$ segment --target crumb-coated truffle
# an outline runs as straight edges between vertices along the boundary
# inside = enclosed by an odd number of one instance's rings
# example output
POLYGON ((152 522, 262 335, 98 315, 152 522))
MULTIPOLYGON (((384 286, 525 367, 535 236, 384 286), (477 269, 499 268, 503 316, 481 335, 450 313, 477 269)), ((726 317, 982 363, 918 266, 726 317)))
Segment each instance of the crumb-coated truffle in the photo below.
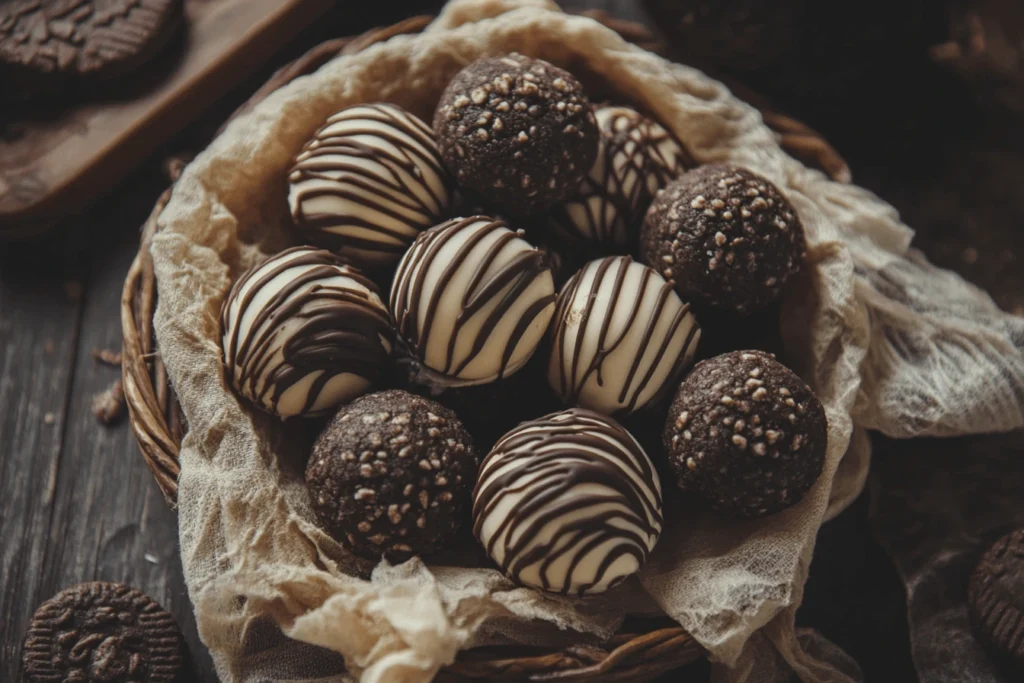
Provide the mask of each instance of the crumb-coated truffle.
POLYGON ((985 553, 972 573, 968 586, 968 609, 972 627, 979 640, 1006 669, 1024 674, 1024 528, 1018 528, 996 541, 985 553))
POLYGON ((645 218, 640 241, 640 258, 676 284, 677 291, 686 299, 735 314, 744 315, 763 308, 778 298, 786 282, 801 266, 806 250, 802 224, 794 208, 772 183, 747 169, 725 164, 714 164, 689 171, 665 188, 653 202, 645 218))
POLYGON ((456 74, 441 96, 433 121, 443 161, 460 184, 484 197, 494 209, 520 215, 543 212, 575 191, 595 160, 598 146, 598 131, 592 107, 577 79, 564 70, 544 61, 513 53, 503 56, 478 59, 456 74))
POLYGON ((341 408, 317 439, 305 475, 314 510, 324 528, 356 555, 373 560, 383 557, 398 563, 414 555, 428 555, 440 549, 455 533, 468 513, 470 493, 476 477, 477 459, 471 437, 453 412, 433 401, 399 390, 391 390, 367 395, 341 408))
POLYGON ((671 406, 663 434, 664 447, 681 489, 703 498, 714 509, 730 516, 756 517, 775 513, 798 502, 816 481, 822 470, 827 444, 827 421, 822 404, 797 375, 763 351, 739 351, 717 356, 698 364, 680 387, 671 406))

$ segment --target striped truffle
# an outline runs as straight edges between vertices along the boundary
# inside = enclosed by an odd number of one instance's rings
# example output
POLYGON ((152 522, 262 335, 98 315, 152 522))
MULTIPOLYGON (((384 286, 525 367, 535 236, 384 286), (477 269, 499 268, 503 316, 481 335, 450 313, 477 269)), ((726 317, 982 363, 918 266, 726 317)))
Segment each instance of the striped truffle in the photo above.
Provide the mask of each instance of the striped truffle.
POLYGON ((626 247, 633 243, 645 212, 657 191, 696 164, 681 143, 666 129, 655 121, 628 107, 620 106, 604 106, 595 113, 600 135, 597 159, 574 197, 555 208, 551 215, 554 230, 564 239, 597 243, 609 247, 626 247))
POLYGON ((330 252, 307 247, 297 247, 282 252, 247 272, 236 282, 224 304, 221 316, 223 359, 228 377, 237 391, 255 405, 281 417, 321 415, 368 390, 389 363, 393 337, 388 314, 375 285, 355 268, 345 265, 330 252))
POLYGON ((548 382, 565 404, 582 406, 607 414, 631 413, 661 398, 676 387, 684 372, 691 365, 700 337, 700 329, 690 307, 679 298, 671 284, 655 271, 624 255, 590 262, 564 285, 560 294, 551 333, 552 342, 548 368, 548 382))
POLYGON ((289 203, 294 223, 305 239, 365 266, 387 265, 396 262, 420 232, 441 220, 448 208, 451 197, 450 179, 443 167, 432 131, 418 118, 395 105, 378 103, 351 107, 331 116, 299 154, 289 176, 289 203))
POLYGON ((398 265, 389 303, 396 328, 404 342, 413 366, 413 380, 427 385, 462 386, 486 383, 514 374, 528 361, 542 339, 554 310, 556 296, 549 255, 527 243, 502 221, 483 216, 451 220, 422 233, 398 265))
POLYGON ((601 593, 638 571, 656 544, 662 528, 662 498, 659 478, 648 456, 628 432, 608 417, 583 409, 570 409, 521 424, 502 438, 484 460, 474 492, 474 532, 490 556, 508 577, 523 585, 571 595, 601 593))

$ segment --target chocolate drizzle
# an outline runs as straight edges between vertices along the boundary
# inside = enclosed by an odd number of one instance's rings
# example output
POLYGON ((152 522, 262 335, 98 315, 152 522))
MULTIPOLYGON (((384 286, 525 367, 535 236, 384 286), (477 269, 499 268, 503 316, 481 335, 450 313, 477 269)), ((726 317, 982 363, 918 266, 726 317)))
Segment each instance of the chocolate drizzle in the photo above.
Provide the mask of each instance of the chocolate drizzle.
POLYGON ((588 175, 582 182, 575 196, 552 211, 551 218, 556 230, 571 241, 587 241, 619 247, 628 246, 634 241, 637 227, 648 205, 658 190, 696 164, 683 145, 663 126, 629 108, 620 106, 607 106, 598 110, 596 115, 600 133, 598 156, 588 175))
POLYGON ((529 359, 543 334, 534 328, 536 321, 549 319, 554 308, 555 294, 548 254, 529 245, 502 221, 482 216, 454 219, 421 234, 399 265, 391 292, 390 305, 396 328, 411 355, 433 372, 433 381, 462 385, 492 381, 514 373, 529 359), (466 377, 467 370, 474 361, 487 357, 487 371, 481 376, 466 377), (500 322, 514 314, 517 323, 502 339, 498 333, 500 322), (550 286, 533 287, 546 273, 550 286), (435 354, 437 340, 444 340, 444 354, 435 354), (535 336, 530 349, 520 349, 520 344, 535 336), (458 311, 453 317, 441 315, 450 310, 458 311))
POLYGON ((357 270, 346 265, 328 251, 296 246, 279 254, 242 276, 234 285, 221 311, 225 364, 237 390, 257 405, 280 416, 324 414, 341 402, 363 392, 376 380, 389 361, 392 335, 387 312, 377 294, 377 287, 357 270), (323 396, 330 404, 322 404, 321 396, 330 381, 346 373, 365 381, 352 383, 336 396, 323 396), (287 391, 305 380, 310 382, 300 405, 294 399, 281 403, 287 391), (277 280, 288 271, 294 271, 293 276, 277 280))
POLYGON ((652 269, 635 262, 626 255, 590 262, 564 286, 560 294, 551 333, 553 342, 548 381, 566 404, 578 404, 608 413, 630 413, 648 404, 656 402, 675 387, 692 360, 700 337, 700 330, 688 304, 682 302, 669 283, 652 269), (629 369, 621 379, 608 380, 605 375, 606 364, 617 371, 627 364, 629 369), (680 345, 673 358, 668 356, 673 345, 680 345), (588 276, 591 284, 584 289, 588 276), (637 338, 636 329, 643 329, 637 338))
POLYGON ((379 103, 351 107, 331 116, 298 156, 289 176, 291 186, 290 201, 294 223, 310 241, 341 254, 354 256, 372 264, 392 262, 398 259, 420 231, 437 223, 449 206, 452 183, 443 167, 432 131, 419 119, 394 105, 379 103), (324 207, 324 198, 334 199, 329 208, 324 207))
POLYGON ((606 591, 640 568, 655 544, 662 528, 662 498, 659 478, 646 454, 628 432, 611 419, 585 409, 570 409, 521 424, 498 442, 482 464, 474 495, 474 532, 488 552, 511 579, 546 590, 577 595, 606 591))

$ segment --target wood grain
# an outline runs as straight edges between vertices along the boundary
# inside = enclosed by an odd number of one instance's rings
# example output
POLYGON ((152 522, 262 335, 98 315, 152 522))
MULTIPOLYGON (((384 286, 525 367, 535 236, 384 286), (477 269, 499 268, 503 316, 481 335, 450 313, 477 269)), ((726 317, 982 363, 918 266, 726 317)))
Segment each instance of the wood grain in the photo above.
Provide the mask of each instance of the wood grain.
MULTIPOLYGON (((17 681, 23 630, 37 604, 67 585, 96 578, 128 582, 153 596, 175 615, 198 662, 196 681, 216 682, 211 662, 197 635, 178 557, 176 520, 159 495, 125 421, 109 429, 97 425, 89 411, 91 396, 117 378, 116 370, 93 363, 91 348, 119 346, 118 300, 123 276, 138 245, 138 227, 166 185, 158 157, 151 157, 93 211, 76 215, 48 237, 25 244, 0 246, 0 636, 0 681, 17 681), (81 281, 83 294, 79 302, 68 300, 63 282, 81 281), (43 420, 52 411, 52 425, 43 420)), ((913 680, 906 643, 903 596, 890 564, 871 538, 863 503, 827 525, 812 567, 802 623, 819 628, 861 660, 870 680, 913 680)), ((345 18, 293 49, 290 56, 330 36, 350 34, 400 19, 401 15, 434 11, 439 2, 425 2, 413 7, 348 5, 338 12, 345 18)), ((243 92, 235 102, 227 102, 202 118, 169 152, 202 149, 206 138, 245 96, 243 92)), ((601 8, 628 19, 644 18, 634 0, 563 1, 568 9, 601 8)), ((946 222, 955 224, 977 196, 947 189, 946 222)), ((935 168, 923 183, 899 194, 899 209, 912 210, 941 169, 935 168)), ((706 669, 666 675, 662 681, 707 681, 706 669)), ((888 197, 903 181, 892 175, 876 187, 888 197)), ((1024 215, 1015 210, 1003 216, 1000 227, 1010 230, 1024 215)), ((949 151, 949 165, 963 159, 966 143, 949 151)), ((846 121, 839 120, 824 131, 829 136, 846 121)), ((870 161, 884 167, 888 158, 870 161)), ((1012 152, 1018 164, 1024 153, 1012 152)))
POLYGON ((331 6, 331 0, 190 0, 185 7, 190 26, 184 49, 170 50, 151 71, 141 92, 132 92, 42 115, 38 112, 4 123, 0 140, 0 237, 37 233, 61 218, 84 208, 115 186, 130 170, 222 96, 226 88, 256 68, 331 6))

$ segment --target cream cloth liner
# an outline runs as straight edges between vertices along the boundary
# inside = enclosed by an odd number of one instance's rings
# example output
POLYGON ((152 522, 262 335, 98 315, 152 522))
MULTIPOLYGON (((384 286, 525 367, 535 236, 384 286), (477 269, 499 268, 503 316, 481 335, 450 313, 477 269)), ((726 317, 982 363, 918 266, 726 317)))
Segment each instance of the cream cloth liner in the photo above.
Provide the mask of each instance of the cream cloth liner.
POLYGON ((863 189, 835 183, 784 154, 756 111, 703 74, 635 47, 595 21, 564 14, 548 1, 453 0, 424 34, 401 36, 332 62, 282 88, 236 121, 187 167, 161 217, 152 248, 160 296, 155 322, 156 338, 191 429, 182 443, 179 488, 180 541, 184 570, 201 635, 224 681, 344 680, 339 652, 352 672, 366 682, 425 681, 467 646, 504 642, 575 642, 612 635, 625 612, 664 610, 710 650, 718 680, 767 682, 785 677, 784 660, 806 681, 853 681, 840 668, 806 654, 792 629, 817 531, 824 518, 840 511, 862 489, 871 449, 862 428, 880 428, 893 435, 951 434, 1013 428, 1022 424, 1024 324, 998 310, 986 295, 907 250, 913 232, 899 222, 894 209, 863 189), (457 70, 480 55, 515 51, 540 57, 600 82, 648 110, 685 141, 698 160, 736 162, 770 178, 791 199, 803 220, 809 243, 808 266, 786 301, 782 328, 788 351, 805 363, 796 369, 812 383, 827 409, 830 443, 822 478, 799 505, 764 520, 728 521, 694 510, 668 510, 666 531, 640 579, 599 598, 571 600, 516 587, 491 569, 423 565, 418 559, 397 567, 378 566, 368 580, 352 576, 365 570, 313 524, 301 473, 309 438, 242 405, 226 385, 219 358, 219 307, 232 282, 246 267, 289 244, 285 176, 294 154, 328 115, 351 104, 381 100, 395 101, 428 121, 441 90, 457 70))

